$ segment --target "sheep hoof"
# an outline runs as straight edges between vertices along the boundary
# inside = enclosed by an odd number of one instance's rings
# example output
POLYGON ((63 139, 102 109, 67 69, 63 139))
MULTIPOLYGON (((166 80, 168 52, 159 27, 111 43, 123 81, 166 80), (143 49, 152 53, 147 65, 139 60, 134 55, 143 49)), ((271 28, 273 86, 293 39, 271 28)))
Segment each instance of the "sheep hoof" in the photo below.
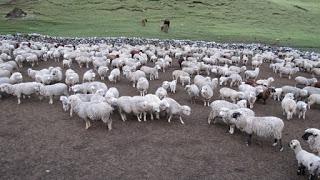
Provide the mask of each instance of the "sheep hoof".
POLYGON ((278 143, 273 143, 272 146, 276 146, 277 144, 278 143))
POLYGON ((280 150, 280 152, 283 152, 283 149, 285 148, 281 147, 280 150))

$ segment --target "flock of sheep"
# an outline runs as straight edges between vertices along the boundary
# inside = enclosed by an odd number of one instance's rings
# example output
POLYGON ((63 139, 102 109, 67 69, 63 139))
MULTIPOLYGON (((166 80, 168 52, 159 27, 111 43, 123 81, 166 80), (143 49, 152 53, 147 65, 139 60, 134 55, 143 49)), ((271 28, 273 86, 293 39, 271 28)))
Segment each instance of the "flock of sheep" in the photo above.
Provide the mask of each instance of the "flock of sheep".
MULTIPOLYGON (((237 49, 207 48, 187 45, 181 46, 130 45, 124 44, 118 46, 106 44, 89 44, 65 45, 54 43, 32 42, 19 42, 3 39, 0 43, 0 92, 2 96, 11 95, 17 97, 18 104, 24 99, 32 95, 49 99, 49 104, 54 104, 54 97, 58 97, 65 111, 69 111, 71 117, 75 113, 84 120, 86 130, 90 127, 92 121, 101 120, 107 125, 108 129, 112 130, 112 112, 118 111, 123 121, 127 121, 127 115, 132 114, 140 121, 146 121, 149 115, 151 120, 167 117, 168 123, 177 115, 181 124, 185 124, 182 117, 191 115, 191 108, 186 105, 182 105, 174 99, 169 97, 171 93, 177 93, 176 86, 184 86, 185 93, 189 95, 191 104, 201 99, 204 106, 208 106, 211 110, 207 120, 209 124, 220 121, 228 126, 230 135, 234 133, 235 128, 248 134, 247 145, 251 144, 251 136, 270 137, 274 140, 273 146, 279 145, 279 150, 283 151, 282 140, 282 132, 285 125, 281 118, 286 117, 288 121, 295 115, 302 119, 313 104, 320 104, 320 84, 315 77, 320 76, 320 54, 312 53, 307 56, 301 54, 297 51, 280 51, 276 52, 253 49, 237 49), (296 86, 284 86, 275 88, 272 84, 276 80, 272 77, 265 79, 259 79, 260 67, 264 63, 268 63, 273 72, 278 73, 280 77, 287 76, 290 80, 299 71, 304 71, 312 74, 314 78, 308 78, 300 76, 295 77, 296 86), (264 104, 270 96, 276 101, 280 101, 284 117, 265 116, 256 116, 252 109, 257 100, 262 100, 264 104), (172 72, 172 80, 164 81, 153 94, 149 92, 149 81, 159 79, 159 72, 165 72, 176 61, 181 67, 172 72), (136 96, 120 96, 118 89, 114 87, 107 87, 106 83, 110 85, 120 81, 125 77, 140 94, 136 96), (33 69, 39 64, 48 61, 60 62, 61 66, 37 70, 33 69), (20 70, 25 66, 29 67, 27 73, 32 82, 25 82, 20 70), (81 68, 85 67, 88 69, 80 80, 80 75, 72 68, 77 65, 81 68), (219 96, 221 100, 210 101, 215 96, 219 96), (97 81, 98 75, 101 81, 97 81), (64 74, 62 68, 66 69, 64 74)), ((298 161, 298 174, 304 174, 308 172, 310 180, 317 178, 320 174, 320 129, 308 128, 302 137, 317 155, 303 150, 298 140, 292 140, 289 145, 295 153, 298 161)), ((6 100, 3 96, 2 101, 6 100)))

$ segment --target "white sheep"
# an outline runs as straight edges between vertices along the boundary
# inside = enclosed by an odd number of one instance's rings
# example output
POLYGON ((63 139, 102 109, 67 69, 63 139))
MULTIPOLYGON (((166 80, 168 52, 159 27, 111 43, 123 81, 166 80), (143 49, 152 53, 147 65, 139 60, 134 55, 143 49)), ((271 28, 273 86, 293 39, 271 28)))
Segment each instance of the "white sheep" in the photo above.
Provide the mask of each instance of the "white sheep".
POLYGON ((0 77, 10 77, 11 73, 10 71, 6 70, 0 69, 0 77))
POLYGON ((200 75, 196 75, 194 78, 194 84, 198 86, 198 87, 200 90, 203 86, 208 85, 214 90, 218 87, 219 83, 218 84, 218 79, 216 78, 211 79, 210 77, 204 77, 200 75))
POLYGON ((223 100, 227 98, 230 98, 233 103, 235 103, 242 98, 244 98, 244 94, 243 92, 239 92, 235 90, 225 87, 224 87, 219 90, 220 94, 220 96, 223 100))
POLYGON ((66 69, 65 76, 65 82, 68 86, 72 86, 78 83, 79 83, 80 79, 79 80, 79 75, 73 70, 72 69, 68 69, 67 71, 66 69))
POLYGON ((181 76, 190 76, 187 72, 180 70, 174 70, 172 73, 172 79, 175 80, 179 80, 177 79, 181 76))
POLYGON ((118 81, 120 81, 120 70, 117 68, 116 68, 111 71, 109 76, 108 77, 109 81, 116 83, 118 81))
POLYGON ((210 104, 210 99, 212 98, 213 94, 213 89, 208 85, 206 85, 202 87, 200 91, 200 93, 201 97, 205 100, 203 100, 204 102, 204 106, 209 106, 210 104))
POLYGON ((49 104, 53 104, 53 97, 55 96, 68 95, 68 88, 66 84, 62 83, 55 83, 57 84, 49 85, 42 85, 38 87, 36 87, 36 92, 40 94, 40 95, 45 97, 49 97, 49 104))
POLYGON ((71 68, 72 62, 72 60, 70 59, 64 59, 63 62, 63 68, 71 68))
POLYGON ((307 86, 302 89, 306 91, 308 95, 316 94, 320 94, 320 88, 309 86, 307 86))
POLYGON ((293 75, 299 71, 299 68, 297 67, 293 68, 289 67, 280 67, 279 70, 279 74, 281 78, 283 75, 284 73, 284 75, 288 75, 288 78, 291 79, 292 75, 293 75))
POLYGON ((149 79, 152 80, 158 79, 159 77, 158 69, 159 71, 160 67, 158 66, 156 66, 152 68, 153 67, 143 66, 139 69, 144 72, 145 72, 146 75, 149 75, 149 79))
POLYGON ((240 112, 236 112, 232 114, 232 118, 229 123, 236 125, 235 126, 242 131, 246 132, 248 134, 247 145, 251 145, 251 139, 253 134, 255 134, 260 137, 270 137, 274 138, 274 141, 273 146, 275 146, 279 143, 280 147, 280 151, 283 151, 282 140, 282 132, 284 127, 284 123, 280 118, 272 116, 261 117, 253 116, 246 116, 242 115, 240 112))
POLYGON ((99 66, 98 71, 97 71, 101 79, 102 80, 106 79, 104 78, 107 77, 107 75, 109 68, 105 66, 99 66))
POLYGON ((273 98, 276 102, 276 100, 279 101, 280 101, 282 92, 282 88, 275 88, 275 92, 271 95, 273 95, 273 98))
POLYGON ((274 78, 272 77, 267 78, 269 79, 260 79, 256 81, 257 86, 258 85, 262 85, 268 87, 270 87, 272 82, 274 82, 274 78))
POLYGON ((235 73, 233 74, 232 74, 228 77, 231 79, 230 86, 231 87, 233 87, 235 85, 236 86, 240 86, 242 81, 242 79, 240 75, 235 73))
POLYGON ((285 95, 288 93, 291 93, 295 95, 293 96, 297 99, 302 99, 308 96, 308 91, 304 89, 296 88, 298 87, 288 86, 283 86, 282 89, 282 94, 285 95))
POLYGON ((179 78, 182 86, 186 85, 190 85, 191 81, 191 79, 189 75, 187 76, 180 76, 179 78))
POLYGON ((127 78, 134 84, 131 86, 135 87, 136 86, 136 82, 137 82, 139 78, 144 77, 146 77, 146 75, 143 71, 139 70, 138 70, 134 72, 129 71, 127 75, 127 78))
POLYGON ((295 114, 297 105, 296 106, 296 101, 294 99, 294 95, 291 93, 287 93, 289 94, 286 94, 281 103, 281 106, 283 111, 283 115, 287 115, 287 120, 293 119, 292 118, 294 114, 295 114))
POLYGON ((86 102, 90 102, 92 97, 93 97, 94 94, 75 94, 73 95, 68 96, 70 97, 64 96, 60 96, 60 100, 63 106, 63 110, 66 111, 68 111, 70 108, 70 112, 69 114, 71 118, 73 115, 73 104, 70 104, 70 99, 74 97, 72 96, 77 96, 79 97, 81 101, 86 102))
POLYGON ((169 85, 171 93, 175 93, 176 92, 176 88, 177 82, 176 80, 171 80, 173 81, 169 82, 169 85))
POLYGON ((317 81, 317 79, 315 78, 308 78, 310 79, 301 76, 297 76, 295 79, 297 85, 298 84, 307 86, 311 86, 314 85, 317 81))
POLYGON ((296 113, 298 113, 298 118, 301 118, 301 116, 304 120, 305 118, 305 114, 308 108, 307 102, 306 104, 304 101, 298 101, 296 104, 296 113))
POLYGON ((108 130, 112 130, 112 122, 111 115, 113 111, 113 109, 108 103, 104 102, 83 102, 79 97, 75 96, 73 96, 70 100, 70 104, 72 104, 74 110, 80 118, 84 119, 84 120, 86 124, 86 128, 84 129, 88 129, 91 125, 90 119, 91 120, 101 120, 108 125, 108 130))
POLYGON ((316 104, 320 104, 320 94, 311 94, 308 98, 308 107, 310 110, 311 106, 311 105, 316 104))
POLYGON ((189 106, 183 105, 183 106, 178 103, 178 102, 171 98, 167 97, 163 99, 162 98, 160 105, 160 110, 162 110, 166 111, 167 115, 169 116, 168 121, 170 123, 173 116, 174 115, 178 115, 180 120, 181 124, 184 124, 184 121, 182 119, 182 115, 184 115, 189 116, 191 113, 191 108, 189 106))
POLYGON ((94 81, 96 76, 95 72, 91 69, 91 70, 86 71, 83 76, 82 82, 89 81, 87 82, 91 82, 94 81))
POLYGON ((194 103, 195 103, 196 96, 197 97, 199 97, 200 93, 200 91, 198 87, 194 84, 190 84, 192 85, 186 85, 185 88, 188 94, 191 99, 191 104, 194 103))
POLYGON ((244 73, 246 81, 248 79, 256 79, 258 77, 260 70, 259 68, 255 68, 254 70, 246 70, 244 73))
POLYGON ((87 82, 80 84, 78 84, 71 86, 71 91, 73 91, 75 93, 83 93, 85 94, 90 93, 94 93, 99 89, 104 89, 106 92, 108 89, 105 83, 95 81, 93 82, 87 82))
POLYGON ((106 103, 107 101, 110 105, 111 103, 112 98, 118 98, 120 94, 117 88, 113 87, 112 87, 108 89, 104 96, 106 100, 106 103))
POLYGON ((11 78, 5 77, 0 77, 0 84, 8 83, 11 84, 21 83, 23 81, 23 77, 21 73, 19 72, 15 72, 9 77, 11 78))
POLYGON ((320 157, 317 156, 302 149, 302 148, 299 141, 297 140, 292 140, 289 144, 290 147, 294 152, 296 156, 296 158, 298 162, 298 167, 297 174, 300 175, 305 175, 305 170, 308 170, 309 174, 309 179, 313 179, 314 178, 310 178, 315 176, 314 172, 314 168, 311 166, 320 161, 320 157))
POLYGON ((41 84, 36 82, 27 82, 25 83, 21 83, 12 85, 10 84, 2 84, 1 87, 1 91, 6 92, 4 93, 10 94, 16 96, 18 100, 18 104, 22 103, 21 102, 21 96, 29 96, 35 93, 37 88, 40 87, 41 84))
POLYGON ((161 87, 160 87, 156 90, 155 95, 156 95, 161 99, 165 98, 166 96, 167 98, 167 90, 165 88, 161 87))
POLYGON ((213 119, 215 124, 217 121, 216 117, 220 117, 220 115, 219 115, 222 109, 224 108, 233 109, 244 108, 247 106, 241 106, 238 104, 239 102, 236 104, 223 100, 214 100, 210 105, 211 110, 208 119, 208 124, 210 124, 213 119))
POLYGON ((233 113, 237 112, 242 114, 243 115, 247 117, 251 116, 251 117, 255 116, 255 112, 247 108, 241 108, 233 109, 225 108, 221 108, 219 115, 228 126, 229 124, 229 133, 231 134, 235 133, 234 132, 235 125, 234 124, 230 124, 232 117, 233 113))
POLYGON ((140 93, 141 96, 145 96, 143 95, 147 94, 147 91, 149 87, 149 81, 144 77, 140 77, 137 82, 137 88, 140 93))
POLYGON ((309 145, 310 149, 314 152, 316 152, 319 156, 320 154, 320 130, 315 128, 309 128, 307 129, 306 129, 302 137, 309 145))

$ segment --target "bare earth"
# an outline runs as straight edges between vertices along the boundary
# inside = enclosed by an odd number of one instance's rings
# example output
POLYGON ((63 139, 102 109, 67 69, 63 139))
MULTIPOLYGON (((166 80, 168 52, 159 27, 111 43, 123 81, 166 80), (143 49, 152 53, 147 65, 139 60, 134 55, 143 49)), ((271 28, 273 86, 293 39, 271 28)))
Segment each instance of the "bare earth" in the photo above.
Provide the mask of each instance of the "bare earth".
MULTIPOLYGON (((116 110, 113 115, 113 130, 108 132, 106 126, 101 122, 94 122, 90 130, 85 130, 85 122, 76 116, 71 118, 63 110, 60 102, 56 99, 53 105, 49 105, 47 99, 41 101, 37 98, 22 99, 22 105, 18 105, 15 97, 5 97, 0 100, 0 179, 274 179, 291 179, 307 179, 296 175, 296 161, 293 152, 287 145, 290 140, 295 138, 301 141, 304 130, 309 127, 319 127, 319 107, 314 107, 308 111, 306 116, 307 120, 300 120, 296 117, 290 121, 284 120, 285 126, 283 136, 284 152, 280 152, 271 145, 273 140, 254 137, 252 145, 248 148, 245 144, 245 135, 237 130, 233 136, 226 133, 227 127, 221 124, 208 126, 207 119, 210 109, 204 106, 200 100, 194 105, 190 104, 189 97, 179 83, 176 94, 169 94, 181 104, 191 105, 192 115, 184 118, 185 126, 175 119, 169 124, 165 119, 143 122, 139 122, 132 115, 126 122, 122 122, 116 110)), ((282 115, 280 103, 269 99, 266 106, 259 102, 255 104, 254 110, 258 116, 271 115, 286 119, 282 115)), ((140 94, 123 77, 120 83, 114 85, 107 81, 108 87, 114 86, 118 88, 121 95, 136 95, 140 94)), ((264 78, 272 76, 276 79, 275 86, 278 87, 285 84, 294 84, 294 80, 288 80, 272 73, 265 63, 259 78, 264 78)), ((151 81, 150 93, 154 93, 163 80, 171 80, 171 72, 179 66, 175 63, 166 73, 160 73, 160 80, 151 81)), ((47 63, 42 62, 36 69, 40 69, 58 64, 53 62, 47 63)), ((21 70, 26 78, 26 68, 21 70)), ((306 143, 302 142, 302 146, 308 150, 306 143)), ((73 68, 79 70, 78 66, 74 64, 73 68)), ((214 99, 218 99, 217 91, 214 99)), ((86 70, 82 68, 81 75, 86 70)))

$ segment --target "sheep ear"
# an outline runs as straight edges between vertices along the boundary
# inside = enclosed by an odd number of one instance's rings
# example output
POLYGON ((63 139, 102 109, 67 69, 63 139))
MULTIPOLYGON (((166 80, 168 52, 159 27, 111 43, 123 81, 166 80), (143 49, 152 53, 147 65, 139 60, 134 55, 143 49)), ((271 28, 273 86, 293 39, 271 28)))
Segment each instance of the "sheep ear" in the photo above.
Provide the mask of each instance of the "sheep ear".
POLYGON ((239 117, 240 115, 241 117, 241 113, 237 112, 236 112, 232 114, 232 118, 236 118, 235 119, 239 117))

